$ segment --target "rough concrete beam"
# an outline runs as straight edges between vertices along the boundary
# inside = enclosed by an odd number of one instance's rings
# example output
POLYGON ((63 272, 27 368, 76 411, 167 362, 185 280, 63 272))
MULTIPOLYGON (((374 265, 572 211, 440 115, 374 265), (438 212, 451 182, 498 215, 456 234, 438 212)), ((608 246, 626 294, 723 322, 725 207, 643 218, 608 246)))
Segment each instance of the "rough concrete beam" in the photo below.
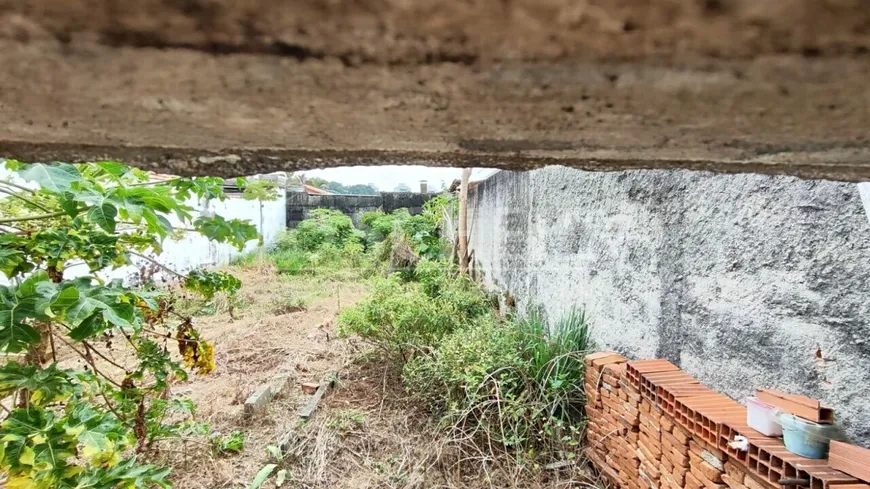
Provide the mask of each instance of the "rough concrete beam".
POLYGON ((641 168, 682 168, 728 172, 752 172, 847 180, 870 180, 870 90, 870 64, 863 58, 808 59, 794 56, 765 57, 750 61, 719 61, 701 58, 609 64, 577 62, 568 63, 438 64, 415 66, 348 66, 331 59, 302 61, 271 55, 216 55, 183 49, 112 48, 97 44, 41 42, 21 43, 0 40, 0 115, 0 156, 31 160, 85 161, 101 158, 120 159, 148 169, 181 174, 231 175, 352 165, 417 164, 525 169, 554 164, 594 170, 641 168))

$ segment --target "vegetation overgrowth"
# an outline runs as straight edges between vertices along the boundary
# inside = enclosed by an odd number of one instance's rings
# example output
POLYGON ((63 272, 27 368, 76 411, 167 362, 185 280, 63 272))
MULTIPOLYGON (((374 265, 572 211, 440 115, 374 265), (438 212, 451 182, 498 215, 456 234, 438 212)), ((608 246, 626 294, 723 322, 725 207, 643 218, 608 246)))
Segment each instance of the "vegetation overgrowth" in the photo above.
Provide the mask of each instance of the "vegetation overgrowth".
MULTIPOLYGON (((0 269, 10 282, 0 287, 0 349, 8 359, 0 369, 0 398, 5 398, 0 443, 0 465, 7 488, 90 488, 99 489, 169 487, 169 468, 146 464, 163 439, 208 433, 208 426, 193 421, 195 406, 187 399, 168 396, 171 383, 187 378, 189 372, 206 375, 214 369, 214 350, 185 315, 175 311, 173 294, 149 281, 158 274, 176 278, 184 289, 210 299, 219 293, 234 295, 241 283, 228 273, 198 270, 184 276, 148 256, 160 254, 165 239, 189 232, 241 248, 260 237, 250 222, 196 214, 186 202, 191 199, 225 199, 223 178, 180 178, 152 182, 145 173, 112 161, 83 164, 26 164, 9 160, 2 162, 11 176, 0 181, 0 226, 0 269), (143 259, 148 265, 139 270, 142 283, 135 287, 102 278, 107 270, 143 259), (82 367, 67 368, 60 361, 63 354, 79 356, 82 367), (116 341, 130 346, 126 362, 108 352, 118 347, 116 341), (86 268, 75 277, 67 271, 72 265, 86 268), (179 360, 173 359, 169 344, 174 342, 179 360)), ((272 184, 256 183, 245 198, 262 199, 275 195, 272 184)), ((235 186, 245 189, 248 182, 239 178, 235 186)))
POLYGON ((447 236, 454 236, 455 199, 442 195, 428 204, 421 215, 411 215, 405 208, 389 214, 379 211, 363 214, 361 221, 365 234, 356 232, 350 219, 335 211, 319 210, 280 240, 271 258, 282 273, 326 273, 329 266, 345 269, 355 267, 371 278, 371 292, 368 298, 341 313, 338 322, 341 335, 356 335, 374 346, 386 360, 401 369, 405 391, 437 417, 458 448, 488 453, 498 450, 515 454, 520 459, 571 458, 583 435, 583 356, 591 347, 589 323, 581 310, 573 310, 560 319, 549 324, 540 313, 500 315, 497 309, 498 300, 466 275, 460 274, 455 263, 455 244, 447 236))
POLYGON ((454 251, 456 201, 446 194, 429 201, 421 214, 413 215, 403 208, 388 214, 378 210, 361 215, 361 231, 355 228, 350 218, 337 211, 318 209, 295 229, 282 236, 270 256, 280 273, 334 274, 351 269, 371 279, 370 296, 340 314, 338 324, 341 335, 356 335, 374 346, 386 360, 401 370, 406 392, 440 420, 450 438, 462 449, 490 452, 495 449, 516 454, 520 460, 573 457, 573 448, 582 440, 584 392, 584 355, 591 347, 589 323, 581 310, 575 310, 549 324, 541 313, 534 311, 524 316, 498 313, 498 300, 467 275, 459 274, 454 251))

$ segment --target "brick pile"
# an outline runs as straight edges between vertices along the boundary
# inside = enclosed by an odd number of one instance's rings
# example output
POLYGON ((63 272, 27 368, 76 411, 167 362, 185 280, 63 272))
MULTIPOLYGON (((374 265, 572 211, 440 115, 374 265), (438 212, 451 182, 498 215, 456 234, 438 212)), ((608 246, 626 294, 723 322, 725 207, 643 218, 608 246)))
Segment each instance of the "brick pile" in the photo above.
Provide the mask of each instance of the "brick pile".
POLYGON ((586 356, 587 428, 587 457, 610 483, 622 489, 793 489, 870 489, 870 484, 833 468, 828 460, 810 460, 787 452, 781 439, 767 437, 746 426, 747 411, 745 407, 731 399, 710 389, 666 360, 629 361, 621 355, 610 352, 600 352, 586 356), (749 440, 747 450, 740 450, 728 445, 736 436, 742 436, 749 440))

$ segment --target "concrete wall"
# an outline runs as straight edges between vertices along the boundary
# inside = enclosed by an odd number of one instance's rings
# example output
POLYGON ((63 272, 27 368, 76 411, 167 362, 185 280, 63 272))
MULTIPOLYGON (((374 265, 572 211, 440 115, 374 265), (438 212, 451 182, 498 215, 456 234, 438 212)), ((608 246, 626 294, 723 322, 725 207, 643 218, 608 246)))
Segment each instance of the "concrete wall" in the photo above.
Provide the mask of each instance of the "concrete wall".
POLYGON ((870 447, 870 225, 856 184, 751 175, 720 175, 679 171, 640 171, 593 173, 555 167, 523 173, 502 172, 481 183, 470 195, 471 242, 476 268, 487 284, 513 294, 521 311, 538 304, 552 320, 575 306, 584 306, 594 325, 594 335, 600 348, 616 350, 632 358, 666 357, 710 386, 741 401, 757 387, 774 387, 819 398, 835 407, 839 421, 858 442, 870 447))
POLYGON ((339 210, 350 216, 356 226, 359 226, 362 213, 382 209, 387 213, 402 208, 408 208, 411 214, 421 214, 423 204, 438 194, 427 194, 408 192, 382 192, 377 196, 357 195, 313 195, 302 192, 288 192, 286 199, 286 216, 288 228, 294 228, 301 221, 308 218, 311 210, 322 208, 339 210))

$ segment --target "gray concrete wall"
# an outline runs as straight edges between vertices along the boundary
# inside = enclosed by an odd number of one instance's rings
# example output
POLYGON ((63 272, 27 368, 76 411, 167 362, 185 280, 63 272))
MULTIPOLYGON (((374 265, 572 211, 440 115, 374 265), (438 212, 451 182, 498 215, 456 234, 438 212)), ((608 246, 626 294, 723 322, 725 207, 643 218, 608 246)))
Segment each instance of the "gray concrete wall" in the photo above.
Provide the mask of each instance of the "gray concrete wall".
POLYGON ((553 319, 576 305, 586 309, 594 325, 594 335, 601 349, 613 349, 632 358, 666 357, 705 383, 741 401, 757 387, 772 387, 819 398, 835 407, 838 419, 857 442, 870 447, 870 226, 856 184, 754 175, 720 175, 679 171, 639 171, 595 173, 556 167, 522 173, 500 172, 470 191, 471 242, 476 268, 486 283, 513 295, 521 312, 537 304, 553 319))
POLYGON ((410 192, 382 192, 378 195, 313 195, 302 192, 288 192, 286 200, 287 205, 286 216, 288 228, 294 228, 301 221, 307 218, 312 210, 320 208, 339 210, 350 216, 355 225, 359 226, 362 215, 366 212, 381 209, 388 213, 401 208, 407 208, 411 214, 420 214, 424 203, 438 194, 426 194, 410 192))

